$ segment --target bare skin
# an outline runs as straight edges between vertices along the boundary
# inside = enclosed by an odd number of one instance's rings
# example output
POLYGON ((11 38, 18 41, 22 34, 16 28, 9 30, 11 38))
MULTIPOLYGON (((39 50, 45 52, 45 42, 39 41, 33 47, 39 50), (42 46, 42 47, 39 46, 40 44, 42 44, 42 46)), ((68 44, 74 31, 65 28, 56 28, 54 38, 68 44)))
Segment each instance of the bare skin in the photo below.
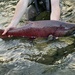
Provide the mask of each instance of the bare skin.
POLYGON ((52 20, 59 20, 60 18, 60 5, 59 7, 60 0, 51 0, 51 5, 52 9, 51 7, 52 10, 50 18, 52 20))
MULTIPOLYGON (((7 26, 2 34, 3 35, 5 35, 9 29, 10 30, 11 28, 15 28, 16 26, 19 22, 21 18, 25 12, 27 7, 28 7, 28 4, 30 0, 20 0, 17 4, 16 6, 15 13, 10 24, 7 26)), ((50 18, 52 20, 59 20, 60 18, 60 13, 59 0, 51 0, 51 4, 52 10, 50 18)))

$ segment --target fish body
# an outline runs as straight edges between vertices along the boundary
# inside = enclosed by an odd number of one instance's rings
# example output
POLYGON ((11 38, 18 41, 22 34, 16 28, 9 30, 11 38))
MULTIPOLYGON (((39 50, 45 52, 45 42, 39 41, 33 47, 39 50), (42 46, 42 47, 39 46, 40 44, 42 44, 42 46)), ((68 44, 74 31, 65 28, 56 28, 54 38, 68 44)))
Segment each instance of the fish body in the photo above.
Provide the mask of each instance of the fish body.
POLYGON ((42 21, 29 21, 29 23, 25 25, 22 26, 22 27, 11 29, 4 35, 1 34, 5 31, 2 29, 0 29, 0 38, 16 37, 23 37, 32 38, 45 37, 49 37, 47 36, 51 35, 55 37, 67 36, 71 35, 71 32, 72 34, 75 30, 75 24, 65 22, 59 21, 49 20, 46 20, 42 21))

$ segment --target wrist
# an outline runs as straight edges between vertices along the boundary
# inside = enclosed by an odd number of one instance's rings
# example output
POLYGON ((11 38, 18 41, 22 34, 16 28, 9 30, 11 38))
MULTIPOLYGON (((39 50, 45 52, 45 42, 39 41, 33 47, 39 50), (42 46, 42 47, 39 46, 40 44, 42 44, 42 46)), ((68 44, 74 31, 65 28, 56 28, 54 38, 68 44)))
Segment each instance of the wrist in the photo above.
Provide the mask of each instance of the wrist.
POLYGON ((19 21, 15 19, 11 21, 10 26, 14 26, 13 27, 17 26, 18 22, 19 21))
POLYGON ((11 23, 6 27, 9 28, 14 28, 15 26, 16 25, 12 25, 11 23))

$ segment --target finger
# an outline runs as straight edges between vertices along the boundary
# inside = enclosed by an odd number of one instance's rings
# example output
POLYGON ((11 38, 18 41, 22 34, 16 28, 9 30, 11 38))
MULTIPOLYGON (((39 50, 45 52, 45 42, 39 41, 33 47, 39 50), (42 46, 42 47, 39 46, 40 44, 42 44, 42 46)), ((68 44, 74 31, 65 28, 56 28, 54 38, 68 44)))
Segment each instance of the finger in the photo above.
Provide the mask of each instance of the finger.
POLYGON ((7 30, 6 30, 1 34, 4 35, 7 33, 7 30))
POLYGON ((3 35, 5 35, 10 28, 7 27, 2 34, 3 35))

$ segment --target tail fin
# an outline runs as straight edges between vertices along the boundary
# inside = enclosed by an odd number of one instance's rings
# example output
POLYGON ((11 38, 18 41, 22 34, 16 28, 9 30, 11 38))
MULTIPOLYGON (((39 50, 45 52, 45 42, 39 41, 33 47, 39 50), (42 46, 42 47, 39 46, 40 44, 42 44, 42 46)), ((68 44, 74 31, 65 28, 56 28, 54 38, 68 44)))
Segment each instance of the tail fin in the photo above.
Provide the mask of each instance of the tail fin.
POLYGON ((0 37, 4 31, 3 29, 0 29, 0 37))

